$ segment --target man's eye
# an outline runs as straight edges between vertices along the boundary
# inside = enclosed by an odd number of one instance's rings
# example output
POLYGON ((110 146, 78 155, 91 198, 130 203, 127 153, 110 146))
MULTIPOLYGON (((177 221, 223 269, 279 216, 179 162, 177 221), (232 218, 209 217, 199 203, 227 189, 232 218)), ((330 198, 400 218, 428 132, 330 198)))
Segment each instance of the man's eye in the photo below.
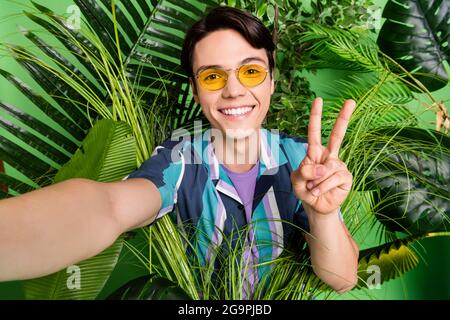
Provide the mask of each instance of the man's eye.
POLYGON ((254 75, 258 73, 259 73, 259 71, 255 69, 249 69, 245 71, 245 74, 254 75))
POLYGON ((204 78, 205 81, 211 81, 219 79, 221 77, 217 74, 211 74, 204 78))

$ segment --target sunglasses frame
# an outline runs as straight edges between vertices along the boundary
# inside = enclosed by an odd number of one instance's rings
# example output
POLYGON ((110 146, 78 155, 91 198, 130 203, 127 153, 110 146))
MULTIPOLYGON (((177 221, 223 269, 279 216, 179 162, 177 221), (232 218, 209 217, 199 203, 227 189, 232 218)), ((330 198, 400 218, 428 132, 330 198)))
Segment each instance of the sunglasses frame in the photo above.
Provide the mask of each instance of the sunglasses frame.
POLYGON ((217 91, 222 89, 227 85, 229 73, 230 71, 234 71, 236 77, 241 85, 245 86, 246 88, 250 88, 255 87, 259 85, 265 81, 269 72, 269 70, 265 67, 255 63, 248 63, 250 64, 245 64, 233 69, 233 68, 228 69, 212 68, 208 68, 196 73, 195 77, 200 86, 204 89, 208 91, 217 91), (201 81, 198 80, 198 79, 202 72, 206 71, 211 69, 224 71, 226 74, 225 84, 223 87, 213 90, 208 89, 203 86, 201 81), (253 66, 251 65, 256 65, 262 68, 265 72, 265 76, 263 80, 258 84, 254 86, 248 86, 242 83, 240 78, 239 75, 239 70, 244 67, 249 66, 253 66))

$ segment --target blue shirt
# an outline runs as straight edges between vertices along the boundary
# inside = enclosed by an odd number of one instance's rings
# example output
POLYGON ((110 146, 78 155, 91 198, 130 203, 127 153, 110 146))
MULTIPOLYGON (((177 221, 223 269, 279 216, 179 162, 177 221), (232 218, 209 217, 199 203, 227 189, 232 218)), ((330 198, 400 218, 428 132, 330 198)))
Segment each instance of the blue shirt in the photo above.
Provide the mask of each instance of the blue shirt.
MULTIPOLYGON (((168 213, 179 226, 190 224, 195 225, 196 233, 190 233, 183 229, 191 240, 201 263, 205 266, 216 246, 222 245, 223 235, 228 236, 247 224, 244 205, 226 171, 219 163, 213 151, 213 145, 210 141, 211 128, 201 135, 175 140, 167 140, 155 149, 151 157, 126 178, 145 178, 153 182, 161 193, 162 205, 156 219, 168 213)), ((293 137, 275 130, 269 130, 262 128, 260 132, 260 142, 259 167, 252 206, 252 227, 254 231, 259 263, 267 262, 278 257, 286 245, 292 240, 296 229, 293 224, 304 230, 309 231, 308 219, 301 202, 294 194, 290 178, 291 172, 297 168, 306 155, 307 141, 302 138, 293 137)), ((270 263, 258 267, 259 279, 270 270, 270 263)))

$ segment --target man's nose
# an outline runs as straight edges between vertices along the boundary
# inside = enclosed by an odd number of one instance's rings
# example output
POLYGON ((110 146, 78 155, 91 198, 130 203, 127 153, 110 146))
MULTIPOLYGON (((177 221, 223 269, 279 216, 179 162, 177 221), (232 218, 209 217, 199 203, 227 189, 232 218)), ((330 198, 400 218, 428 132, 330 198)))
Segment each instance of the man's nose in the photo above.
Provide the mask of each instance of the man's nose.
POLYGON ((225 98, 229 98, 236 97, 241 95, 245 95, 246 90, 247 90, 245 86, 242 85, 234 72, 230 72, 228 76, 227 82, 222 92, 223 97, 225 98))

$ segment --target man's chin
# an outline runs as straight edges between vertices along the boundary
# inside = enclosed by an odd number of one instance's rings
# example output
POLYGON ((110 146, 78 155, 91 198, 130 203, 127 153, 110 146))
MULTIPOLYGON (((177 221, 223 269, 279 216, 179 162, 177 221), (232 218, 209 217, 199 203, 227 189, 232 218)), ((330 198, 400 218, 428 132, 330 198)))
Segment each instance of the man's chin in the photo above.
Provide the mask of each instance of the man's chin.
POLYGON ((258 135, 259 129, 253 128, 226 128, 225 131, 226 138, 231 139, 236 139, 238 140, 255 136, 255 137, 258 135))
POLYGON ((251 126, 242 127, 243 124, 234 126, 229 124, 225 127, 225 123, 221 123, 216 121, 212 125, 212 135, 218 138, 220 137, 228 139, 238 139, 250 138, 253 136, 258 137, 261 126, 257 127, 251 126))

